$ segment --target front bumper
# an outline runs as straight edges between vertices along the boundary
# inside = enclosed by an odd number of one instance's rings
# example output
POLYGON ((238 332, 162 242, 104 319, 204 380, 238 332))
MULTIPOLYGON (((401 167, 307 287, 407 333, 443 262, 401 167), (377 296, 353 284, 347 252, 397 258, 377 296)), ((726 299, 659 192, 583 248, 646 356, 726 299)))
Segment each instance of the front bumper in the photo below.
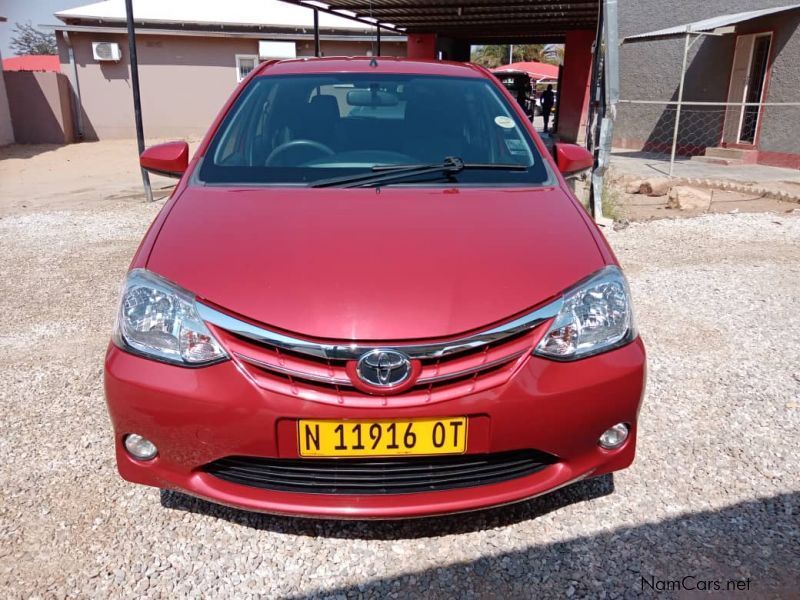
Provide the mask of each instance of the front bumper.
POLYGON ((221 504, 260 512, 333 518, 403 518, 473 510, 527 499, 587 477, 627 468, 634 459, 638 414, 644 388, 645 351, 639 338, 622 348, 574 362, 554 362, 531 355, 505 385, 443 402, 387 409, 376 400, 376 407, 344 407, 286 396, 260 388, 232 361, 197 369, 181 368, 137 357, 110 344, 106 359, 105 382, 107 404, 114 427, 117 463, 121 476, 131 482, 177 490, 221 504), (218 459, 235 455, 297 459, 296 418, 335 419, 463 416, 469 417, 468 453, 491 453, 532 448, 555 456, 557 462, 531 475, 499 483, 440 491, 385 495, 342 495, 272 491, 227 482, 206 473, 202 467, 218 459), (122 446, 126 433, 138 433, 156 443, 159 455, 147 463, 134 460, 122 446), (621 448, 606 452, 596 442, 603 431, 620 421, 630 424, 631 434, 621 448))

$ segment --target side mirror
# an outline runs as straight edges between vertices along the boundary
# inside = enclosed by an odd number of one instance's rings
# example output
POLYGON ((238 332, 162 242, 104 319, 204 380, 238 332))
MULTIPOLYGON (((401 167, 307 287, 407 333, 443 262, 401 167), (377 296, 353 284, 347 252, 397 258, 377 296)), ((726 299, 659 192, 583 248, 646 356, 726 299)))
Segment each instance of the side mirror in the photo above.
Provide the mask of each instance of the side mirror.
POLYGON ((557 165, 560 172, 564 175, 574 174, 592 168, 594 164, 594 156, 585 148, 575 144, 559 143, 555 143, 555 156, 557 165))
POLYGON ((188 167, 189 155, 189 145, 185 142, 169 142, 149 147, 144 150, 140 156, 140 163, 141 167, 153 173, 169 177, 180 178, 184 173, 188 167))

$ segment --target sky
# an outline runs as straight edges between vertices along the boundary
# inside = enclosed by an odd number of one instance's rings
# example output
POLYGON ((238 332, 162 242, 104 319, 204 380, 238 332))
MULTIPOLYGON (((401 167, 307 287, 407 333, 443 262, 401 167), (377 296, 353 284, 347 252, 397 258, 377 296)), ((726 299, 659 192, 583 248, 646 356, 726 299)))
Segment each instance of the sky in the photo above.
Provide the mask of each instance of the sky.
POLYGON ((45 30, 39 25, 54 25, 60 22, 53 16, 54 12, 92 3, 96 0, 0 0, 0 16, 7 17, 7 22, 0 24, 0 54, 6 58, 14 55, 9 46, 15 22, 23 22, 30 21, 35 27, 45 30))

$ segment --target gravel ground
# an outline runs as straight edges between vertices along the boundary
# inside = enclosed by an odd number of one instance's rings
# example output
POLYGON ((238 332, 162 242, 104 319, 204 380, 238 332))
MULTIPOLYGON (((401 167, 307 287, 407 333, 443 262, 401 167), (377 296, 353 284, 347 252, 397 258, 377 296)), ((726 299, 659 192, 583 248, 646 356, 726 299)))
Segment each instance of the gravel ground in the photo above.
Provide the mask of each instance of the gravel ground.
POLYGON ((648 393, 641 415, 639 455, 631 469, 510 507, 447 518, 385 523, 321 522, 250 514, 216 506, 180 495, 124 483, 115 473, 111 432, 102 394, 102 361, 120 279, 136 246, 159 207, 130 202, 104 203, 93 209, 12 214, 0 219, 0 583, 6 597, 374 597, 424 595, 428 597, 632 597, 690 575, 687 585, 747 577, 752 598, 796 595, 800 577, 800 362, 800 317, 800 214, 738 214, 636 224, 608 235, 631 279, 641 330, 649 349, 648 393))

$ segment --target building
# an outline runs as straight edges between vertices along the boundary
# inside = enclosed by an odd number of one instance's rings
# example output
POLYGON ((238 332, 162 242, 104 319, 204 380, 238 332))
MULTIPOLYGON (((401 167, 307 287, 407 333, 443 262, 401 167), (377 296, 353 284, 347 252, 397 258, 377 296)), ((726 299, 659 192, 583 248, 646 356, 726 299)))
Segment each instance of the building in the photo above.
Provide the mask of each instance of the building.
POLYGON ((0 80, 0 145, 14 142, 23 144, 30 143, 65 144, 75 140, 75 132, 73 127, 74 113, 70 84, 66 77, 60 73, 59 55, 24 55, 2 59, 2 76, 0 80))
POLYGON ((662 0, 619 0, 619 35, 625 42, 619 50, 620 102, 614 133, 614 145, 619 148, 665 153, 672 151, 685 41, 688 35, 690 46, 687 57, 681 112, 675 150, 679 156, 703 155, 705 160, 724 163, 749 162, 800 168, 800 4, 788 4, 787 0, 688 0, 670 3, 667 11, 662 0))
MULTIPOLYGON (((191 0, 134 0, 133 9, 136 25, 137 51, 145 134, 149 138, 182 138, 202 135, 234 88, 262 59, 314 56, 313 10, 274 0, 226 0, 222 2, 195 2, 191 0)), ((55 27, 61 70, 70 80, 75 96, 72 104, 81 111, 75 117, 78 139, 130 138, 135 136, 124 0, 107 0, 55 13, 64 24, 55 27)), ((368 55, 377 52, 375 30, 366 24, 319 12, 321 54, 328 56, 368 55)), ((384 55, 406 55, 406 37, 383 32, 379 51, 384 55)))

